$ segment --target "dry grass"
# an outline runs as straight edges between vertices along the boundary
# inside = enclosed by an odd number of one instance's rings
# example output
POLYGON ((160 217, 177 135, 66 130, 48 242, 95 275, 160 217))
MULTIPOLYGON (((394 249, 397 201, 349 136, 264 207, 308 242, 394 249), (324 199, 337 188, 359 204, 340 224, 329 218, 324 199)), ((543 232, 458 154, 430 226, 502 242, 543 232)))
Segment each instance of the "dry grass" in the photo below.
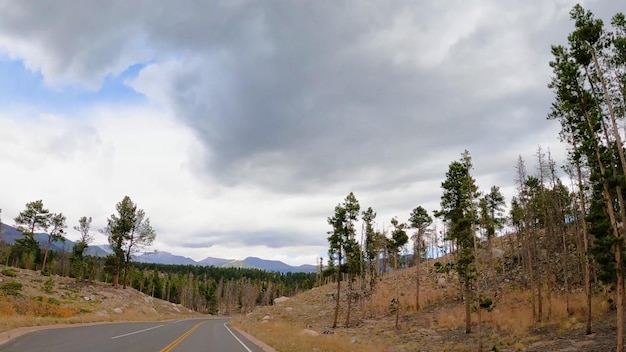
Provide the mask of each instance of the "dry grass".
MULTIPOLYGON (((532 307, 529 302, 528 292, 511 292, 504 296, 492 312, 483 311, 482 321, 492 328, 509 333, 514 336, 525 336, 530 328, 540 326, 560 326, 567 329, 581 328, 585 318, 586 302, 585 293, 577 293, 570 295, 570 315, 567 314, 565 296, 552 297, 551 302, 544 300, 544 317, 542 323, 538 325, 534 321, 532 307), (546 318, 548 310, 550 310, 550 319, 546 318)), ((437 328, 461 328, 464 324, 465 310, 464 306, 459 305, 454 307, 442 308, 437 315, 437 328)), ((599 297, 592 297, 592 318, 597 319, 604 316, 609 308, 608 303, 599 297)), ((473 314, 472 319, 473 323, 477 323, 477 315, 473 314)))
MULTIPOLYGON (((367 303, 368 310, 370 308, 375 316, 383 316, 389 313, 390 306, 392 301, 396 296, 396 289, 387 285, 380 285, 372 296, 371 302, 367 303)), ((424 309, 430 306, 439 304, 448 297, 448 292, 445 290, 436 289, 431 286, 426 286, 421 288, 420 293, 420 309, 424 309)), ((400 291, 400 295, 399 303, 402 314, 416 313, 416 293, 414 288, 409 290, 404 288, 400 291)))
POLYGON ((24 327, 66 324, 94 323, 120 321, 153 321, 184 318, 203 315, 194 313, 179 305, 175 306, 170 303, 149 297, 133 289, 117 290, 106 284, 96 282, 84 283, 78 283, 73 279, 55 276, 43 277, 38 272, 0 266, 0 277, 4 280, 9 278, 10 282, 5 283, 3 287, 7 284, 19 283, 21 287, 12 290, 0 289, 0 332, 24 327), (116 307, 122 309, 122 313, 115 312, 116 307))
POLYGON ((274 320, 261 324, 249 324, 242 320, 238 319, 231 322, 232 325, 247 332, 271 346, 279 351, 308 351, 331 352, 351 351, 370 352, 380 351, 379 352, 391 351, 381 343, 377 344, 371 339, 364 341, 357 340, 353 342, 353 337, 348 334, 342 334, 338 333, 330 335, 308 336, 299 336, 302 329, 283 321, 274 320))

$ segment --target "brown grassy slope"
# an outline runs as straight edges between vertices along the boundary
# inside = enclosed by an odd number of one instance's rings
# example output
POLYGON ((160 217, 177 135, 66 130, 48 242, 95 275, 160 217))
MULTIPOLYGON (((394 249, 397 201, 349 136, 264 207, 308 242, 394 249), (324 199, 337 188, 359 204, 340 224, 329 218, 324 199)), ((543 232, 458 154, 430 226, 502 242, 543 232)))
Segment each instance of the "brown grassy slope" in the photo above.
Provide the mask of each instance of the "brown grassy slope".
MULTIPOLYGON (((260 308, 244 317, 238 318, 234 324, 281 351, 475 351, 477 333, 465 334, 464 325, 464 304, 459 298, 459 284, 456 275, 435 273, 431 261, 421 266, 422 284, 420 304, 422 308, 418 313, 415 309, 415 299, 416 267, 409 268, 385 275, 379 283, 370 299, 364 299, 355 303, 350 327, 345 327, 347 287, 344 281, 339 319, 343 325, 336 329, 330 329, 333 315, 335 284, 326 285, 298 295, 287 301, 273 306, 260 308), (395 316, 391 304, 396 295, 396 282, 400 293, 400 328, 395 330, 395 316)), ((581 289, 575 289, 570 298, 570 317, 566 313, 564 295, 560 288, 546 286, 551 290, 551 300, 544 299, 544 318, 542 323, 533 322, 529 291, 518 287, 519 276, 524 274, 519 270, 501 273, 489 269, 490 274, 483 278, 483 293, 497 300, 495 308, 489 312, 483 310, 482 319, 485 324, 483 331, 484 351, 495 347, 500 351, 609 351, 614 341, 614 311, 610 311, 606 297, 599 295, 593 298, 594 327, 595 335, 584 336, 585 296, 581 289)), ((502 258, 490 263, 490 269, 501 265, 506 259, 502 258)), ((474 326, 478 317, 473 313, 474 326)))
POLYGON ((115 290, 111 285, 98 282, 78 282, 74 279, 52 275, 44 276, 34 271, 0 266, 0 333, 20 327, 97 322, 128 321, 149 321, 181 318, 201 315, 181 306, 147 296, 132 288, 115 290), (14 281, 21 284, 22 288, 13 294, 5 288, 11 286, 14 281))

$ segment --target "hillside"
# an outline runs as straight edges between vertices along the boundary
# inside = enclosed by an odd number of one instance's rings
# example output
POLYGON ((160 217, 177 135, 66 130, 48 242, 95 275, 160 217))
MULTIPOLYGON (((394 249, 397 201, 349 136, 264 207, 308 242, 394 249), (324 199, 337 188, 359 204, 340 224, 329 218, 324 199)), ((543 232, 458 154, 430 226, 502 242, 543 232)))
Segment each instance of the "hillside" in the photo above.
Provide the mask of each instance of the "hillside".
POLYGON ((63 324, 73 324, 93 322, 122 321, 147 321, 186 318, 194 316, 204 316, 179 305, 148 296, 134 289, 114 289, 111 285, 98 282, 78 282, 74 279, 54 275, 46 276, 34 271, 8 267, 0 265, 0 333, 20 327, 63 324))
MULTIPOLYGON (((416 268, 412 267, 385 275, 378 283, 370 299, 355 300, 349 328, 345 326, 348 290, 344 281, 342 288, 338 327, 331 330, 335 301, 336 284, 330 283, 301 294, 273 306, 260 308, 235 322, 239 327, 281 351, 437 351, 476 351, 476 332, 477 314, 472 314, 473 334, 464 334, 464 303, 458 299, 459 286, 458 279, 454 273, 436 273, 432 260, 420 266, 421 280, 420 312, 415 312, 416 268), (398 291, 400 295, 399 328, 395 328, 394 300, 398 291)), ((556 287, 544 304, 548 315, 541 323, 533 324, 530 291, 519 288, 517 282, 521 272, 514 267, 510 271, 483 279, 496 284, 486 285, 485 294, 495 298, 492 311, 482 311, 484 351, 609 351, 614 348, 615 332, 615 312, 610 310, 607 296, 597 295, 593 300, 593 334, 586 337, 584 328, 585 296, 580 288, 574 288, 569 298, 571 315, 567 316, 563 294, 556 287)), ((495 266, 512 264, 504 257, 494 262, 495 266)), ((440 259, 445 264, 446 258, 440 259)), ((358 291, 358 280, 355 285, 358 291)))

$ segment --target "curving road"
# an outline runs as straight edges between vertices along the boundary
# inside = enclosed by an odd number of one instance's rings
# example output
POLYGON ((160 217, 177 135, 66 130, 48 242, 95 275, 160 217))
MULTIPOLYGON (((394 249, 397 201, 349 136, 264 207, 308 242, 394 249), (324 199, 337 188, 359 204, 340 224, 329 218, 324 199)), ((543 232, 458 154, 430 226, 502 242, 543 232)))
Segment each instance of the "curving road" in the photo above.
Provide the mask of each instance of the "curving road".
POLYGON ((28 333, 0 346, 0 352, 49 352, 53 351, 74 352, 90 351, 91 352, 120 351, 147 352, 178 352, 187 351, 218 352, 222 351, 235 352, 262 352, 262 350, 227 325, 229 319, 186 319, 177 321, 130 323, 117 323, 44 330, 28 333))

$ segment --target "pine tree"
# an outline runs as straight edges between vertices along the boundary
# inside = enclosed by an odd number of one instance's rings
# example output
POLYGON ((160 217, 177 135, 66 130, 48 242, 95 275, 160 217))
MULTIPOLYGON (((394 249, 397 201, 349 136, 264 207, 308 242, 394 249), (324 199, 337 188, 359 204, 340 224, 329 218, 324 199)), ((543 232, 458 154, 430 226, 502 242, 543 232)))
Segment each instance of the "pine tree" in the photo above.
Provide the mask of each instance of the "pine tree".
POLYGON ((358 218, 360 207, 358 200, 351 191, 343 202, 335 207, 335 214, 327 219, 328 224, 332 226, 332 231, 328 232, 329 250, 329 260, 336 263, 335 271, 336 273, 337 289, 335 299, 336 301, 332 328, 337 327, 338 314, 339 310, 342 272, 344 269, 349 275, 350 298, 348 297, 349 306, 347 312, 347 324, 349 324, 350 312, 350 305, 352 298, 352 283, 355 266, 358 268, 360 255, 357 251, 359 247, 355 239, 356 234, 354 224, 358 218))
POLYGON ((466 150, 461 161, 452 161, 446 174, 446 178, 442 184, 443 194, 441 198, 441 208, 440 213, 449 223, 448 237, 453 241, 457 249, 457 256, 455 266, 464 287, 466 333, 471 333, 471 283, 475 274, 474 259, 474 239, 473 226, 476 221, 473 200, 478 197, 478 191, 465 158, 469 156, 466 150))
POLYGON ((420 311, 420 272, 421 258, 423 254, 424 248, 423 242, 426 229, 431 225, 433 221, 426 209, 419 205, 418 207, 414 208, 409 217, 409 223, 411 228, 416 229, 416 233, 413 237, 414 243, 414 256, 416 268, 416 310, 420 311))

